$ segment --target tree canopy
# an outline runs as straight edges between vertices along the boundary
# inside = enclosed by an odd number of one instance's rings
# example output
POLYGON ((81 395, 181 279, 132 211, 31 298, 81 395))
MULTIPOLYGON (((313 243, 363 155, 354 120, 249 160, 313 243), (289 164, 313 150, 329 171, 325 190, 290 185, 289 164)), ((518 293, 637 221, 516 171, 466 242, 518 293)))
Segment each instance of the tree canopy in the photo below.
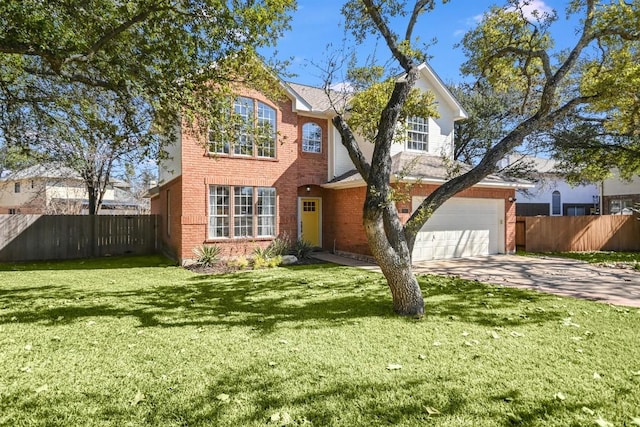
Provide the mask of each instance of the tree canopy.
MULTIPOLYGON (((289 13, 295 6, 295 0, 260 0, 249 2, 231 2, 219 0, 155 0, 151 1, 73 0, 43 2, 38 0, 8 0, 0 3, 0 144, 20 146, 44 156, 60 155, 64 159, 77 157, 77 150, 52 152, 50 141, 55 140, 68 148, 88 147, 100 138, 103 153, 123 153, 125 148, 148 148, 162 141, 170 141, 180 120, 198 117, 204 122, 220 109, 210 108, 230 91, 230 85, 236 82, 268 88, 265 78, 271 73, 257 59, 256 48, 273 44, 288 26, 289 13)), ((75 168, 79 162, 75 160, 68 165, 75 168)), ((99 166, 89 174, 97 174, 99 166)), ((86 168, 77 171, 84 175, 86 168)), ((90 158, 90 150, 83 153, 90 158)))

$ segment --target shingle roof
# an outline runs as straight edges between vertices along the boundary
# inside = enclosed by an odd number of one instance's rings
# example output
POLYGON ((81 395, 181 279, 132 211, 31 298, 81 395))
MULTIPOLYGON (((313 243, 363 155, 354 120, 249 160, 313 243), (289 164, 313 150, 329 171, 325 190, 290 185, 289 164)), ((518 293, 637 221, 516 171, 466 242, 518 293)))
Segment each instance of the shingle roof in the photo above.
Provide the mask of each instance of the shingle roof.
MULTIPOLYGON (((460 162, 450 161, 445 161, 441 156, 437 156, 417 153, 405 152, 400 152, 392 157, 392 163, 391 174, 397 179, 414 179, 430 181, 439 181, 444 182, 471 169, 471 166, 460 162)), ((516 187, 521 186, 529 186, 529 182, 525 180, 501 176, 496 174, 491 174, 484 179, 478 184, 491 185, 497 185, 502 186, 507 185, 516 187)), ((358 172, 354 169, 331 180, 328 184, 355 184, 360 183, 364 185, 364 181, 358 172)))
POLYGON ((287 85, 298 95, 308 103, 313 111, 327 111, 333 109, 332 100, 340 108, 344 107, 344 102, 347 98, 348 93, 338 92, 333 90, 329 90, 329 96, 324 89, 306 85, 291 82, 287 82, 287 85))

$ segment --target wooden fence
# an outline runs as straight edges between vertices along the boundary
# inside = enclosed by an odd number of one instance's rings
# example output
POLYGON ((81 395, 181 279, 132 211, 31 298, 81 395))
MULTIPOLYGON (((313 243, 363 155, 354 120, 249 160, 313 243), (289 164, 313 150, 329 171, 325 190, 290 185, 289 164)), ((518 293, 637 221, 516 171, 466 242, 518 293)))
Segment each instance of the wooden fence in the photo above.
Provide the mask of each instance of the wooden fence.
POLYGON ((54 215, 21 215, 0 215, 0 262, 66 259, 71 259, 133 254, 138 255, 156 253, 159 249, 158 233, 160 218, 156 215, 122 216, 54 215))
POLYGON ((516 217, 516 246, 520 249, 532 252, 597 251, 640 251, 640 222, 636 216, 604 215, 600 216, 573 216, 551 217, 516 217))

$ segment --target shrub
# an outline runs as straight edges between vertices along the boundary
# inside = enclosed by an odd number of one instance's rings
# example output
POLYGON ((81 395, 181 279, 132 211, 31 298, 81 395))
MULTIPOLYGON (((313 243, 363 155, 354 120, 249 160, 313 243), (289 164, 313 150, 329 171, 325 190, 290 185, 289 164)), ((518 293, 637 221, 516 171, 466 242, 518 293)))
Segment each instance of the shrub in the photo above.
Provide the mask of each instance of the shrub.
POLYGON ((302 239, 298 239, 293 247, 291 251, 293 255, 294 255, 299 259, 309 258, 310 254, 313 252, 314 248, 312 244, 302 239))
POLYGON ((196 263, 205 267, 210 267, 214 265, 218 262, 219 258, 219 254, 221 250, 219 246, 213 245, 201 245, 201 246, 194 248, 193 251, 196 256, 196 263))
POLYGON ((240 256, 227 261, 227 265, 232 268, 240 269, 241 270, 247 268, 249 265, 249 261, 246 257, 242 256, 240 256))
POLYGON ((282 257, 278 255, 279 256, 272 257, 264 256, 264 250, 260 250, 256 255, 256 251, 254 251, 253 262, 253 269, 270 268, 277 267, 282 261, 282 257))
POLYGON ((287 233, 283 233, 271 242, 267 249, 269 257, 273 257, 285 255, 289 253, 291 249, 292 245, 291 240, 287 233))

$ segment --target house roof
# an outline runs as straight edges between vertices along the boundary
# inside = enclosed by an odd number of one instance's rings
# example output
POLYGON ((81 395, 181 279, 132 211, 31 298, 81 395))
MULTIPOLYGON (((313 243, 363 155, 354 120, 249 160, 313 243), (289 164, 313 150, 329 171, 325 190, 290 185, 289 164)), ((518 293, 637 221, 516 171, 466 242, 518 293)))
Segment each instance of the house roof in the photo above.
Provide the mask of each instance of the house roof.
MULTIPOLYGON (((330 89, 327 94, 325 89, 292 82, 281 82, 292 97, 297 101, 294 107, 298 110, 320 113, 326 113, 333 110, 333 105, 337 104, 338 108, 342 108, 348 101, 352 93, 346 88, 339 90, 330 89)), ((467 113, 458 101, 431 67, 426 63, 421 63, 418 68, 422 78, 426 81, 439 100, 450 107, 454 114, 454 120, 460 120, 468 117, 467 113)), ((401 74, 397 78, 402 79, 405 74, 401 74)))
POLYGON ((557 162, 553 159, 537 157, 527 155, 519 154, 513 154, 506 157, 507 166, 510 166, 520 164, 527 165, 533 170, 539 173, 559 173, 556 169, 557 162))
MULTIPOLYGON (((439 156, 407 152, 400 152, 392 157, 392 163, 391 172, 394 180, 419 181, 426 183, 442 184, 455 176, 460 175, 470 170, 471 166, 460 162, 447 160, 439 156)), ((488 176, 477 184, 477 186, 521 188, 532 188, 533 184, 528 181, 493 174, 488 176)), ((343 188, 363 186, 366 184, 358 172, 354 169, 326 183, 323 187, 332 188, 343 188)))

